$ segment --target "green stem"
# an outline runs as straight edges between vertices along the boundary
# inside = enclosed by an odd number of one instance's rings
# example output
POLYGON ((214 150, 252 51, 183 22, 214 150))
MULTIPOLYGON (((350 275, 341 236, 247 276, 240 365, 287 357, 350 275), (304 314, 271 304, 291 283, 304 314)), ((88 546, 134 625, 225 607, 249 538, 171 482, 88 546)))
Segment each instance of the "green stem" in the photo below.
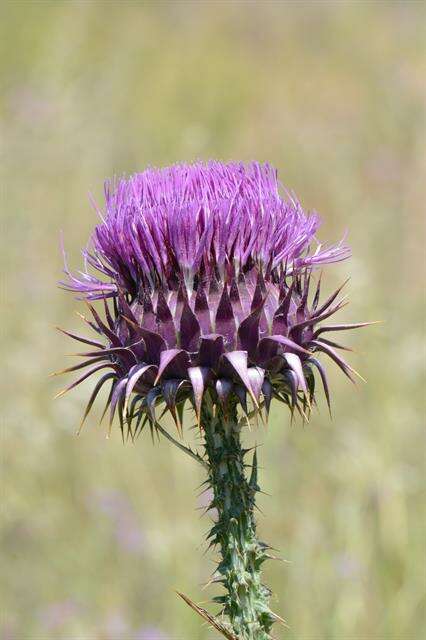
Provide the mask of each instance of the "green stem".
POLYGON ((234 634, 241 640, 266 640, 275 618, 268 605, 270 590, 261 583, 261 566, 267 558, 267 545, 259 541, 256 536, 256 527, 254 515, 255 495, 259 489, 257 483, 257 463, 255 451, 250 479, 245 472, 244 457, 247 451, 242 450, 236 404, 231 399, 225 412, 207 402, 203 402, 202 421, 205 432, 205 445, 206 455, 209 465, 209 480, 214 495, 211 507, 217 508, 218 518, 209 535, 212 545, 217 546, 221 553, 221 561, 218 567, 219 580, 227 591, 225 595, 215 598, 215 601, 223 605, 223 612, 228 618, 234 634))
POLYGON ((178 441, 172 436, 171 436, 167 430, 163 428, 160 424, 156 423, 155 427, 157 431, 158 431, 167 439, 178 448, 200 464, 205 468, 209 469, 208 464, 195 452, 187 446, 178 441))

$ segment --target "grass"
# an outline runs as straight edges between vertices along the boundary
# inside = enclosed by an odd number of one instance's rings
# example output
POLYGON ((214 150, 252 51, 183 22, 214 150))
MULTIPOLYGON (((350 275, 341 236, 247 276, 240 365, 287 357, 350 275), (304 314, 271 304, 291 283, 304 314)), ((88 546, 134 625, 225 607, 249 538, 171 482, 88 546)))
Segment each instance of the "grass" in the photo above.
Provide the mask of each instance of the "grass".
POLYGON ((7 640, 204 640, 213 636, 173 592, 178 589, 197 601, 214 596, 214 588, 200 592, 214 565, 202 542, 209 520, 200 516, 196 487, 203 481, 202 470, 164 440, 153 446, 147 433, 134 445, 122 446, 117 432, 108 442, 92 418, 79 438, 74 437, 89 386, 53 402, 60 383, 47 374, 62 367, 71 345, 52 328, 55 324, 79 330, 78 303, 55 287, 61 271, 59 233, 63 230, 71 265, 79 266, 79 252, 96 220, 87 200, 88 190, 101 200, 103 177, 176 161, 212 157, 269 160, 277 166, 284 183, 295 189, 308 209, 316 207, 326 219, 320 237, 336 241, 348 227, 353 256, 352 262, 328 269, 329 290, 349 274, 351 304, 341 315, 348 320, 381 320, 385 323, 354 334, 352 364, 368 379, 355 390, 340 375, 332 373, 334 419, 330 423, 324 403, 309 425, 290 425, 288 415, 275 408, 270 428, 248 434, 248 440, 260 442, 261 485, 268 494, 261 499, 260 532, 290 563, 269 563, 265 576, 278 598, 272 607, 288 621, 290 630, 277 629, 276 636, 292 640, 414 640, 426 633, 424 547, 425 524, 423 428, 424 424, 424 332, 421 322, 424 293, 424 228, 423 224, 425 11, 415 2, 348 3, 224 2, 13 2, 3 6, 0 66, 3 85, 1 104, 4 143, 2 193, 3 278, 2 569, 0 634, 7 640))

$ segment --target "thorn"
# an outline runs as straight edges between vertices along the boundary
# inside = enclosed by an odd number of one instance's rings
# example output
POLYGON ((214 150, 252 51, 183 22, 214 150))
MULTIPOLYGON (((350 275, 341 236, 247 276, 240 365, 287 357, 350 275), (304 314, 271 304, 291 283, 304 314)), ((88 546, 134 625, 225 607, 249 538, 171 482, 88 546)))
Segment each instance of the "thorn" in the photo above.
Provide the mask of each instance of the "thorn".
POLYGON ((68 389, 69 388, 65 388, 63 389, 55 395, 53 399, 57 399, 67 393, 68 389))

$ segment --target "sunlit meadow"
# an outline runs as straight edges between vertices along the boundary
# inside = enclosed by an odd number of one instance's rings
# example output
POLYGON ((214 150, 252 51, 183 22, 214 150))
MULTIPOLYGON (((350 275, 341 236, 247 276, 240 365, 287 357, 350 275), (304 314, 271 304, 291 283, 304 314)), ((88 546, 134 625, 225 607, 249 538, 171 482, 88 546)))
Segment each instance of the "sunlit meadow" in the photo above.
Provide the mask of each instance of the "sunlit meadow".
POLYGON ((204 478, 197 465, 162 440, 153 446, 148 433, 123 447, 118 429, 108 441, 95 412, 79 437, 75 436, 90 383, 57 402, 52 399, 62 383, 47 374, 62 367, 68 344, 55 333, 54 324, 79 331, 81 304, 55 287, 63 266, 58 241, 63 230, 71 265, 80 266, 80 251, 97 219, 87 195, 101 199, 103 178, 159 165, 212 157, 268 160, 278 168, 283 181, 295 189, 307 209, 315 207, 324 217, 323 237, 338 241, 348 227, 353 259, 327 268, 329 292, 351 274, 348 291, 352 304, 340 314, 344 320, 381 320, 385 322, 348 337, 356 351, 348 359, 368 380, 355 389, 330 366, 334 420, 329 419, 324 401, 307 425, 289 422, 288 413, 276 405, 267 431, 261 427, 247 434, 247 442, 260 444, 261 484, 267 495, 260 496, 259 532, 288 562, 269 562, 264 576, 276 595, 272 607, 287 620, 289 630, 276 628, 274 635, 291 640, 415 640, 425 634, 425 582, 424 331, 421 324, 425 273, 423 204, 424 194, 426 11, 416 2, 289 3, 283 2, 15 2, 5 3, 1 9, 2 217, 3 386, 0 637, 9 640, 201 640, 216 637, 174 593, 177 589, 206 604, 215 593, 201 590, 216 565, 201 541, 211 522, 203 512, 208 500, 196 490, 204 478))

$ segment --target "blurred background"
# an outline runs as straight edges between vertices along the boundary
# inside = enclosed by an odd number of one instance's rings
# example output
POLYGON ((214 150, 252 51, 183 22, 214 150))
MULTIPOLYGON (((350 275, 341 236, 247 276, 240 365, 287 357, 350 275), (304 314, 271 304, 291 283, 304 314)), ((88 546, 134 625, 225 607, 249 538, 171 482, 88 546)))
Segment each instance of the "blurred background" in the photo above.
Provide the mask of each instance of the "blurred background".
POLYGON ((265 579, 275 593, 273 608, 288 621, 290 629, 275 628, 275 637, 291 640, 415 640, 425 633, 425 575, 424 332, 421 322, 425 277, 424 230, 426 14, 421 2, 205 2, 5 2, 1 9, 2 245, 2 380, 1 639, 6 640, 202 640, 216 637, 174 593, 179 589, 198 602, 208 602, 217 590, 200 590, 214 568, 213 557, 202 540, 210 524, 197 489, 204 478, 194 463, 164 441, 153 445, 147 432, 134 444, 122 445, 118 430, 108 441, 95 413, 79 438, 74 437, 91 384, 55 402, 52 397, 67 382, 47 375, 66 366, 73 344, 54 330, 54 324, 79 332, 81 304, 55 286, 62 269, 58 238, 62 229, 71 266, 80 267, 80 252, 97 220, 88 200, 89 191, 101 202, 104 177, 140 171, 147 166, 209 158, 271 161, 278 169, 283 182, 296 191, 307 209, 317 209, 325 219, 319 238, 337 241, 348 228, 353 259, 328 269, 325 280, 330 290, 349 275, 350 305, 340 316, 348 321, 381 320, 385 323, 346 337, 356 351, 350 361, 369 381, 355 389, 330 366, 335 418, 330 422, 323 401, 308 425, 292 424, 282 410, 274 411, 269 429, 247 434, 247 442, 261 442, 261 485, 259 532, 289 563, 271 562, 265 568, 265 579))

